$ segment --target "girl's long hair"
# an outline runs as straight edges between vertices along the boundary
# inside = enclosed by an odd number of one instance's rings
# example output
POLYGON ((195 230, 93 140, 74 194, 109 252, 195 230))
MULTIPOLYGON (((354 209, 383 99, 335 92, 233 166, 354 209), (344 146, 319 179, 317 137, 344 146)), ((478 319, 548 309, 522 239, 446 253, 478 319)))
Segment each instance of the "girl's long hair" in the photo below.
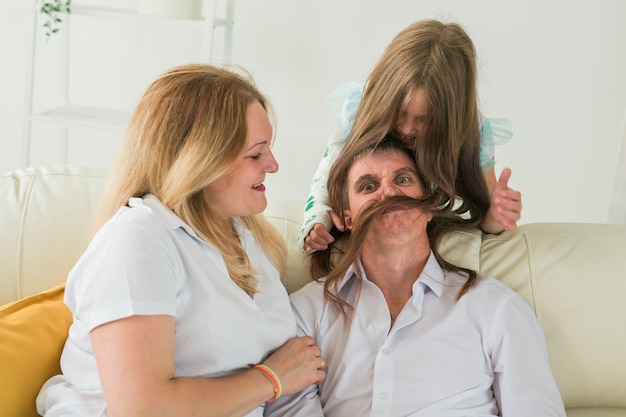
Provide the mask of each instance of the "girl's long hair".
POLYGON ((440 189, 438 210, 453 212, 462 216, 463 221, 473 227, 479 226, 488 211, 490 201, 485 176, 480 165, 480 118, 477 99, 477 69, 475 48, 470 38, 461 26, 455 23, 444 23, 437 20, 423 20, 412 24, 399 33, 389 44, 370 74, 355 119, 355 123, 346 145, 350 154, 361 148, 372 145, 394 130, 398 116, 407 102, 416 91, 422 90, 426 98, 430 121, 429 128, 414 143, 417 162, 424 179, 440 189))

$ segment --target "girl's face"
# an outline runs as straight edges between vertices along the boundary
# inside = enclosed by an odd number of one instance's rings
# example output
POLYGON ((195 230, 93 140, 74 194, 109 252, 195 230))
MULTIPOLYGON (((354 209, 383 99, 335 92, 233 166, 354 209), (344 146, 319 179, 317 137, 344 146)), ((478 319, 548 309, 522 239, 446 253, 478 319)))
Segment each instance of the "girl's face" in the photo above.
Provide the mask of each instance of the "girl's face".
POLYGON ((231 171, 209 185, 204 190, 204 196, 215 209, 224 217, 243 216, 260 213, 265 209, 267 202, 265 195, 265 187, 263 183, 266 173, 275 173, 278 169, 278 165, 271 151, 270 146, 272 135, 272 127, 265 110, 257 100, 249 105, 247 112, 247 124, 248 132, 247 143, 240 160, 231 171))
POLYGON ((392 135, 403 142, 407 147, 412 148, 415 141, 425 136, 426 132, 430 125, 431 118, 428 110, 426 97, 423 89, 416 89, 409 97, 397 118, 392 135))

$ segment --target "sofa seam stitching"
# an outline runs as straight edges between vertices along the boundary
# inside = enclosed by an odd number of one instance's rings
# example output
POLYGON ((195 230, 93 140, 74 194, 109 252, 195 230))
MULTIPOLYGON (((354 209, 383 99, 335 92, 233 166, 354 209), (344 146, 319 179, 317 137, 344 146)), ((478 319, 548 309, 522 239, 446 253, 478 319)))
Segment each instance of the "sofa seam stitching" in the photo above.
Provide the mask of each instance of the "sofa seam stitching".
POLYGON ((25 228, 27 223, 30 203, 34 187, 33 185, 37 178, 36 176, 30 176, 26 187, 26 191, 22 208, 22 212, 20 216, 19 235, 18 269, 18 297, 22 299, 25 293, 24 282, 24 275, 23 271, 24 265, 24 255, 25 237, 24 239, 25 228))

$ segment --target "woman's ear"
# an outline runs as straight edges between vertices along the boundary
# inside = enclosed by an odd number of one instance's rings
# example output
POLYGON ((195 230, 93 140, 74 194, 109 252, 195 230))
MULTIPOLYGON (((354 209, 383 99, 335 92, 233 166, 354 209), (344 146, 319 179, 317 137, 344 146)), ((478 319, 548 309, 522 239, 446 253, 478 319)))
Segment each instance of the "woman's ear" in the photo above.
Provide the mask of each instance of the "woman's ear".
POLYGON ((352 228, 354 223, 350 209, 344 209, 343 212, 344 223, 346 230, 350 230, 350 232, 352 228))

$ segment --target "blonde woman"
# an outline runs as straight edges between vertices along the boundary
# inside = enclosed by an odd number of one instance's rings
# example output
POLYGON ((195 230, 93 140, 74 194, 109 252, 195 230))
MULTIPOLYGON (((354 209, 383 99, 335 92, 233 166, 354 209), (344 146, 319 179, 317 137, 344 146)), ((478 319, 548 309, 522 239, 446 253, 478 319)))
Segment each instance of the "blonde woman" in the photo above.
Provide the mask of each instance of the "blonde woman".
POLYGON ((74 318, 61 359, 62 374, 52 377, 43 387, 36 402, 41 415, 120 416, 262 416, 264 403, 324 379, 325 362, 311 337, 294 338, 296 330, 286 291, 280 282, 280 271, 285 267, 286 249, 281 237, 260 214, 266 206, 264 177, 279 168, 270 148, 273 137, 270 104, 249 79, 228 70, 205 65, 190 65, 173 68, 154 81, 144 94, 132 118, 104 203, 98 231, 68 277, 65 300, 74 318))

